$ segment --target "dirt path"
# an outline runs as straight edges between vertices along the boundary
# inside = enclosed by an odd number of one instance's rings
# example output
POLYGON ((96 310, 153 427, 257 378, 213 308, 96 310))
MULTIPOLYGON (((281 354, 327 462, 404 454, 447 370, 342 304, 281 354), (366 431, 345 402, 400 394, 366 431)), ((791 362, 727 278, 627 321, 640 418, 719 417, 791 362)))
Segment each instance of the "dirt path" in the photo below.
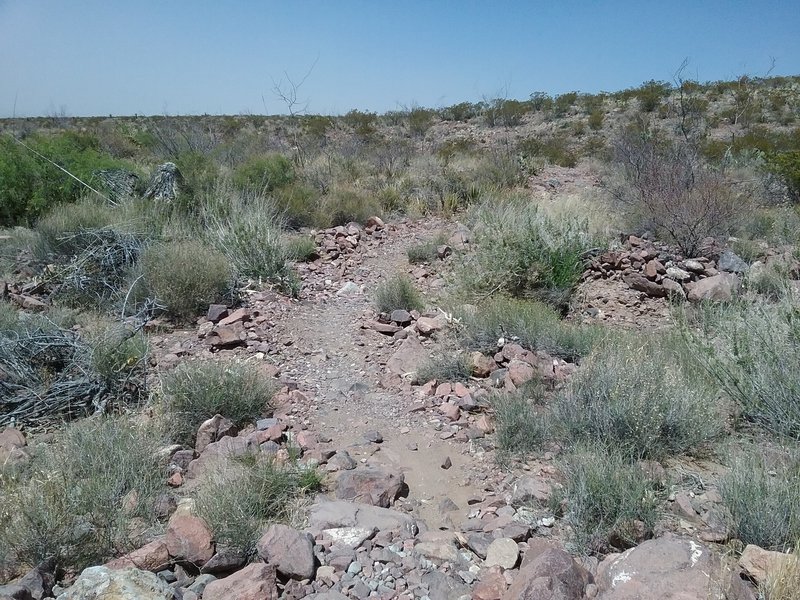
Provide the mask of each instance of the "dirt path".
POLYGON ((361 326, 374 317, 371 292, 383 278, 394 273, 410 271, 405 251, 409 245, 431 233, 431 225, 420 224, 391 231, 378 247, 365 253, 359 265, 339 280, 325 282, 325 275, 314 274, 328 292, 311 293, 277 326, 279 339, 285 344, 280 356, 283 374, 298 382, 301 390, 309 398, 307 416, 309 430, 331 439, 334 447, 347 449, 355 460, 394 468, 403 472, 409 489, 406 505, 432 529, 444 525, 446 516, 440 509, 440 503, 447 498, 463 509, 470 497, 483 494, 479 483, 490 464, 482 453, 467 443, 444 439, 452 435, 449 426, 430 412, 412 410, 421 406, 409 387, 384 387, 385 363, 401 342, 361 326), (365 434, 376 431, 381 434, 383 441, 379 446, 365 442, 365 434), (357 283, 361 290, 352 294, 335 294, 349 282, 357 283), (449 456, 452 467, 445 469, 441 466, 449 456))

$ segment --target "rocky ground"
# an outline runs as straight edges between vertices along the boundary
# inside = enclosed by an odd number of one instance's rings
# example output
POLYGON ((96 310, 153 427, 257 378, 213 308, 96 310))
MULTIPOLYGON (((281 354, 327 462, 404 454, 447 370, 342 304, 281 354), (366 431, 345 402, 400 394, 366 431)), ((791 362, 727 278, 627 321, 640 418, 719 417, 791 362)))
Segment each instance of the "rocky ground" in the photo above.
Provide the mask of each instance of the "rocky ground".
MULTIPOLYGON (((712 473, 715 466, 684 462, 670 467, 679 474, 661 535, 625 552, 598 559, 573 557, 565 551, 566 533, 552 511, 550 497, 560 481, 553 451, 529 461, 498 465, 491 413, 485 399, 492 388, 512 389, 537 376, 559 386, 577 366, 511 343, 500 347, 494 356, 472 355, 473 377, 458 383, 412 382, 410 376, 452 324, 436 304, 453 257, 469 239, 458 225, 440 220, 383 222, 376 218, 364 227, 350 225, 317 234, 318 260, 299 266, 304 288, 298 301, 266 291, 249 290, 241 307, 213 306, 192 330, 172 330, 163 323, 151 323, 154 368, 163 372, 186 360, 232 358, 251 362, 282 383, 275 414, 237 432, 221 415, 202 424, 195 449, 172 448, 169 484, 181 499, 169 520, 166 534, 133 553, 83 572, 70 588, 56 585, 44 564, 20 580, 0 588, 0 598, 99 598, 264 599, 268 598, 533 599, 756 598, 753 584, 776 555, 750 547, 737 565, 724 560, 721 543, 727 540, 720 498, 711 479, 693 473, 712 473), (212 465, 230 455, 269 453, 287 457, 289 446, 302 449, 301 462, 317 467, 327 475, 327 490, 310 506, 304 526, 271 525, 258 542, 259 562, 245 566, 240 556, 216 545, 208 528, 193 512, 188 492, 212 465), (384 276, 407 272, 424 292, 429 311, 376 315, 371 293, 384 276), (443 231, 450 240, 441 260, 421 266, 408 265, 406 248, 443 231)), ((628 236, 614 249, 597 253, 590 262, 570 319, 652 329, 668 323, 671 300, 727 298, 740 283, 741 264, 737 256, 710 248, 698 259, 688 260, 649 240, 628 236)), ((25 439, 12 429, 0 434, 5 456, 24 451, 25 439)), ((23 307, 36 299, 18 288, 8 292, 23 307)))

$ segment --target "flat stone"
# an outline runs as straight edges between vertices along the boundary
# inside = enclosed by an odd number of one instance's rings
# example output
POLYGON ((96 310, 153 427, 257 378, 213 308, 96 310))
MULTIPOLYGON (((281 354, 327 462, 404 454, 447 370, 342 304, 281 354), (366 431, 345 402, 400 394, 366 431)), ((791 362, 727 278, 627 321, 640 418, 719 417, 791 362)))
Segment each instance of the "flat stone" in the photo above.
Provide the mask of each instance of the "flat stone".
POLYGON ((486 567, 499 566, 505 569, 511 569, 515 567, 519 557, 519 549, 516 542, 509 538, 499 538, 492 541, 487 550, 486 558, 484 564, 486 567))

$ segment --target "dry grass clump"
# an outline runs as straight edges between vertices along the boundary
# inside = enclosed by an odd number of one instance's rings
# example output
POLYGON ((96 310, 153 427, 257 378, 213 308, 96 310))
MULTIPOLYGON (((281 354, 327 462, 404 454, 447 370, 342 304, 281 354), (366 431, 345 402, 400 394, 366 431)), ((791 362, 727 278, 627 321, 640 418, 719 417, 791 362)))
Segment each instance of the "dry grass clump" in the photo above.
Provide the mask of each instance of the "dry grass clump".
POLYGON ((376 289, 374 301, 378 312, 387 313, 400 309, 409 311, 414 310, 422 310, 424 306, 421 295, 409 277, 403 274, 395 274, 383 280, 376 289))

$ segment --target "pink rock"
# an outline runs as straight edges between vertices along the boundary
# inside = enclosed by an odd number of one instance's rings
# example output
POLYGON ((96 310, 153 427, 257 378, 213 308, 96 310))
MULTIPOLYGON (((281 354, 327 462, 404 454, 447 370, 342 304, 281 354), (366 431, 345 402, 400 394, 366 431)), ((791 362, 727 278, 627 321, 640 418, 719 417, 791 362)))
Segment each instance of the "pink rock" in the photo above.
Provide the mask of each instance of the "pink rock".
POLYGON ((218 441, 226 436, 236 435, 237 431, 232 421, 219 414, 217 414, 202 423, 198 429, 195 448, 196 453, 200 454, 211 443, 218 441))
POLYGON ((278 596, 276 581, 275 567, 264 563, 253 563, 227 577, 210 582, 205 588, 203 595, 203 600, 277 600, 278 596))
POLYGON ((490 568, 482 569, 479 576, 479 580, 473 589, 472 596, 472 600, 501 600, 507 588, 506 580, 500 567, 492 567, 490 568))
POLYGON ((123 556, 106 563, 106 566, 111 569, 115 569, 136 568, 147 571, 156 572, 166 567, 170 562, 170 557, 165 538, 162 536, 146 545, 123 556))
POLYGON ((442 413, 445 417, 451 421, 456 421, 460 419, 461 413, 459 406, 450 402, 446 402, 441 405, 440 409, 442 413))
POLYGON ((313 541, 309 534, 302 533, 286 525, 276 524, 270 526, 258 541, 257 548, 259 556, 270 564, 275 566, 278 573, 294 579, 311 579, 315 572, 315 558, 313 550, 313 541))
POLYGON ((184 560, 201 566, 214 555, 214 546, 212 533, 204 521, 197 517, 180 513, 174 513, 169 521, 166 536, 166 545, 170 555, 177 560, 184 560))
POLYGON ((442 383, 437 387, 435 392, 435 396, 442 398, 447 396, 452 392, 452 388, 450 383, 442 383))
POLYGON ((519 386, 534 378, 535 372, 534 367, 528 363, 520 360, 514 359, 509 362, 507 366, 508 370, 508 375, 515 386, 519 386))
POLYGON ((472 373, 475 377, 484 378, 489 376, 492 372, 498 368, 498 366, 492 358, 486 356, 479 352, 474 352, 471 356, 471 369, 472 373))
POLYGON ((441 330, 444 326, 443 322, 436 318, 423 317, 419 317, 415 324, 415 326, 418 332, 423 335, 429 335, 437 331, 441 330))
POLYGON ((219 326, 224 327, 231 325, 235 323, 244 321, 249 320, 250 316, 248 310, 244 308, 239 308, 232 313, 228 316, 224 318, 219 321, 219 326))
POLYGON ((469 395, 470 393, 469 389, 461 383, 456 383, 453 390, 454 392, 459 398, 463 398, 469 395))

